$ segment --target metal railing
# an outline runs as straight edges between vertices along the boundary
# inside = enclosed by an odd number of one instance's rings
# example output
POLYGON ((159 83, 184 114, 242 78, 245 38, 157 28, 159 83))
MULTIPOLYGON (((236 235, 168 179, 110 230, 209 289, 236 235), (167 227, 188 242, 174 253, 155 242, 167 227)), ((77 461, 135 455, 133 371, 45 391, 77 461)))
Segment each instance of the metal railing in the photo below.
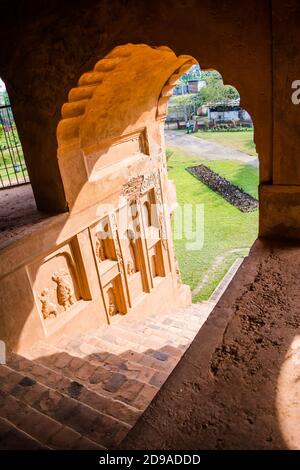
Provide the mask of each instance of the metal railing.
POLYGON ((0 188, 9 187, 30 182, 25 162, 21 143, 18 134, 12 111, 10 104, 0 105, 0 188))

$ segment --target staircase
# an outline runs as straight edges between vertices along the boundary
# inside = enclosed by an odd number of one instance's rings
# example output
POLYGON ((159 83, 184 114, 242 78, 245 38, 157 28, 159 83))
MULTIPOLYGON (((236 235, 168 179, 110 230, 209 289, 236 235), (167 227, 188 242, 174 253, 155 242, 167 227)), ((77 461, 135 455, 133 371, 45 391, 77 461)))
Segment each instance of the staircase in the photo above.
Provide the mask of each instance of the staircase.
POLYGON ((173 313, 164 315, 154 315, 142 318, 126 316, 116 319, 111 325, 70 337, 64 337, 54 344, 43 342, 37 344, 24 357, 10 352, 6 365, 0 365, 0 449, 113 449, 121 442, 154 397, 172 371, 208 316, 214 305, 212 302, 204 302, 173 313))

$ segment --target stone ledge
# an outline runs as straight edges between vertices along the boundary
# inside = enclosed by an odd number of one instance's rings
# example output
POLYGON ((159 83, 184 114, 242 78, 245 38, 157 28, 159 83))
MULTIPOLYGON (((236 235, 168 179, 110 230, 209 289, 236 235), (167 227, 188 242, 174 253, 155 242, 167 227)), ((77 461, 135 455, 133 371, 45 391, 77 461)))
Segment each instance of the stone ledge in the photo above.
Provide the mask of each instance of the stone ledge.
POLYGON ((259 235, 265 237, 271 238, 300 239, 300 186, 278 185, 268 185, 262 184, 259 189, 259 199, 260 203, 259 207, 260 211, 259 216, 259 235))

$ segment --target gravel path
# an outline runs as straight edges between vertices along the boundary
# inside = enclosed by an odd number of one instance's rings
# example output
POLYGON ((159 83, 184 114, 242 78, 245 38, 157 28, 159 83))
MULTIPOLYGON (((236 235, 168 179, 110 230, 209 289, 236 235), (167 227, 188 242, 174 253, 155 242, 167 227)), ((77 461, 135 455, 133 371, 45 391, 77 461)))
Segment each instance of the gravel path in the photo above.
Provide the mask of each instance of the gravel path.
POLYGON ((199 157, 203 160, 237 160, 251 165, 258 168, 259 164, 258 158, 238 150, 223 146, 223 145, 201 139, 190 134, 183 133, 170 130, 166 130, 165 133, 166 146, 175 147, 181 149, 194 157, 199 157))

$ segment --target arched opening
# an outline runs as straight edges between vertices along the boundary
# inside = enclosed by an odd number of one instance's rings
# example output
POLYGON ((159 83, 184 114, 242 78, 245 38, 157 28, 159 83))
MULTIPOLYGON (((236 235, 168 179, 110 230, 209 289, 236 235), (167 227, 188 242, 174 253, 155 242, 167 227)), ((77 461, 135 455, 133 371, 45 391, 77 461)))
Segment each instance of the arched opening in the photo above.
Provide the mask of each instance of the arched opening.
POLYGON ((5 84, 0 78, 0 188, 12 187, 23 184, 28 183, 29 179, 23 152, 22 147, 13 114, 11 105, 5 84))
POLYGON ((258 197, 259 163, 254 142, 254 129, 250 114, 241 107, 239 93, 233 86, 223 84, 222 76, 215 70, 202 71, 198 65, 193 65, 178 81, 169 102, 165 126, 166 151, 169 178, 173 179, 176 185, 179 206, 176 210, 173 221, 175 252, 184 282, 191 286, 194 302, 210 301, 212 308, 223 293, 242 261, 247 255, 258 234, 258 197))
MULTIPOLYGON (((0 252, 21 238, 27 233, 39 222, 48 217, 47 212, 40 212, 37 208, 36 202, 30 180, 20 136, 17 127, 14 117, 12 105, 4 81, 0 79, 0 252)), ((36 162, 36 169, 41 163, 36 162)))
MULTIPOLYGON (((186 311, 187 298, 182 297, 179 311, 180 273, 170 245, 164 241, 167 230, 160 210, 138 230, 143 200, 136 204, 139 214, 130 219, 131 228, 116 226, 115 212, 136 198, 141 179, 159 169, 162 194, 170 211, 176 210, 175 189, 165 175, 163 122, 172 84, 186 71, 180 69, 195 58, 204 70, 217 69, 227 83, 235 86, 255 124, 255 140, 260 159, 260 236, 299 238, 300 231, 299 104, 293 101, 299 94, 299 32, 300 3, 295 0, 286 2, 253 0, 249 2, 196 0, 137 2, 103 0, 67 2, 11 1, 3 1, 0 70, 6 81, 38 209, 61 215, 32 225, 0 253, 0 293, 1 303, 0 340, 23 357, 9 355, 9 365, 1 367, 1 446, 44 448, 95 449, 127 446, 119 443, 151 400, 194 335, 194 324, 199 330, 201 314, 198 304, 186 311), (136 273, 129 275, 124 259, 132 259, 132 250, 126 251, 120 233, 133 240, 144 277, 141 283, 136 273), (99 224, 105 218, 113 236, 111 252, 98 245, 99 224), (118 289, 124 294, 123 303, 113 307, 118 289), (166 275, 160 274, 154 257, 161 259, 166 275), (59 125, 59 143, 55 135, 64 102, 63 123, 59 125), (142 230, 148 233, 147 245, 136 235, 142 230), (170 46, 157 48, 130 42, 170 46), (104 202, 113 206, 104 211, 104 202)), ((294 419, 297 413, 299 348, 296 338, 283 364, 284 357, 299 328, 299 248, 283 242, 281 252, 265 239, 258 242, 191 346, 168 380, 158 398, 137 427, 127 447, 160 449, 281 448, 298 445, 299 431, 294 419), (278 384, 277 377, 280 365, 284 367, 278 384), (276 393, 280 416, 276 417, 276 393), (280 439, 279 420, 285 441, 280 439)), ((143 179, 143 196, 152 189, 152 197, 160 199, 156 181, 143 179)), ((199 138, 191 132, 187 135, 210 143, 209 138, 220 136, 222 131, 207 132, 199 138)), ((224 110, 216 109, 217 119, 222 120, 224 110)), ((169 178, 175 172, 170 158, 169 178)), ((222 231, 215 234, 222 245, 222 231)), ((210 224, 218 230, 216 219, 210 224)), ((180 201, 179 184, 176 199, 180 201)))
MULTIPOLYGON (((19 285, 26 284, 28 296, 17 328, 12 329, 10 319, 18 299, 9 297, 5 314, 8 336, 15 350, 25 355, 30 361, 23 366, 31 380, 35 380, 30 367, 31 362, 51 368, 55 374, 63 362, 67 376, 68 392, 71 398, 80 400, 83 407, 97 406, 92 417, 99 419, 98 413, 109 414, 105 433, 94 434, 95 427, 88 431, 93 441, 107 447, 116 445, 151 401, 191 343, 207 316, 207 311, 191 306, 191 289, 183 281, 175 254, 171 232, 171 215, 176 207, 176 193, 169 177, 165 152, 164 127, 169 99, 178 80, 197 60, 185 55, 177 57, 169 48, 127 44, 114 49, 89 72, 81 76, 77 86, 70 90, 57 131, 59 167, 70 212, 56 217, 24 243, 25 259, 19 250, 12 268, 7 267, 6 277, 9 288, 17 271, 19 285), (106 400, 98 401, 98 394, 106 400)), ((65 393, 58 382, 57 393, 65 393)))

